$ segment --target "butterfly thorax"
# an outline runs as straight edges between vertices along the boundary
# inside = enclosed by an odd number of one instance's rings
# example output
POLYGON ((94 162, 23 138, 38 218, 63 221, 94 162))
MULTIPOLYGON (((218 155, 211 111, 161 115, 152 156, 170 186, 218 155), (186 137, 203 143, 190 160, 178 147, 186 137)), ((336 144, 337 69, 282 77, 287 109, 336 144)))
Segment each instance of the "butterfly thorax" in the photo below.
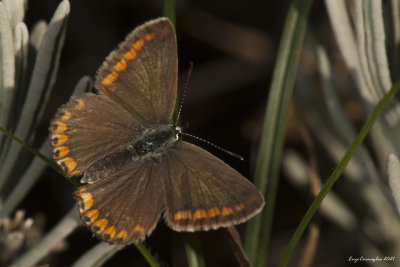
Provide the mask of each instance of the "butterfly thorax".
POLYGON ((178 139, 178 135, 181 131, 180 127, 174 125, 168 124, 161 124, 154 127, 147 128, 142 131, 130 144, 127 148, 133 155, 135 159, 143 160, 148 159, 155 159, 160 157, 164 153, 168 151, 178 139))

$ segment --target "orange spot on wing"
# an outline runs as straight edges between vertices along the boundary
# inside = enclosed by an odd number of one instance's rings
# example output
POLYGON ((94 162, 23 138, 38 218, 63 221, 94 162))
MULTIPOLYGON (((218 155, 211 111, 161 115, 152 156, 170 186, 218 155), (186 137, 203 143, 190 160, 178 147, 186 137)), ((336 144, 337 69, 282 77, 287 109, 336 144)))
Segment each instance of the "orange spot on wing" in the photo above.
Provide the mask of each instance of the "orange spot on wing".
POLYGON ((73 170, 77 167, 77 163, 73 158, 69 157, 62 159, 56 162, 64 169, 62 170, 68 174, 74 174, 73 170))
POLYGON ((70 151, 68 147, 66 146, 60 146, 62 147, 58 147, 54 149, 54 151, 53 155, 55 159, 58 159, 63 158, 67 155, 68 155, 70 151))
POLYGON ((95 221, 98 217, 99 215, 99 211, 97 209, 93 209, 89 211, 84 214, 83 213, 83 217, 85 217, 85 223, 90 224, 95 221))
POLYGON ((77 197, 80 198, 81 202, 79 202, 83 204, 83 205, 82 209, 85 210, 89 209, 92 206, 93 202, 93 197, 91 193, 85 192, 86 193, 81 193, 77 194, 77 197))
POLYGON ((134 60, 137 56, 137 52, 141 50, 145 44, 145 42, 151 41, 155 37, 155 33, 150 33, 152 34, 147 34, 141 39, 140 39, 133 44, 132 45, 133 48, 131 49, 127 52, 123 54, 123 59, 119 62, 117 63, 113 66, 114 70, 119 71, 123 70, 127 68, 127 62, 126 64, 125 60, 131 61, 129 60, 134 60), (124 62, 121 61, 123 60, 124 62))
POLYGON ((108 86, 112 84, 118 77, 118 73, 114 71, 108 75, 102 80, 101 84, 105 86, 108 86))
POLYGON ((193 219, 194 221, 198 219, 207 218, 207 213, 205 209, 199 209, 195 211, 193 215, 193 219))
POLYGON ((184 210, 176 212, 173 216, 173 220, 177 220, 192 219, 192 215, 191 210, 184 210))
POLYGON ((244 209, 244 204, 242 203, 238 203, 240 204, 235 205, 235 207, 234 207, 237 212, 238 212, 244 209))
POLYGON ((107 225, 108 224, 108 220, 103 218, 104 219, 100 219, 96 221, 92 224, 92 226, 94 229, 94 231, 98 233, 103 231, 107 225))
POLYGON ((81 110, 85 108, 85 104, 83 100, 81 99, 79 99, 77 105, 75 106, 74 107, 75 110, 81 110))
POLYGON ((134 227, 133 232, 144 232, 144 227, 138 224, 134 227))
POLYGON ((72 116, 71 112, 67 111, 63 111, 63 115, 62 113, 60 120, 64 121, 69 120, 72 116))
POLYGON ((230 207, 223 207, 221 212, 222 214, 222 216, 226 216, 234 213, 234 210, 230 207))
POLYGON ((123 239, 127 238, 128 234, 126 230, 122 230, 117 234, 116 238, 119 239, 123 239))
POLYGON ((56 133, 61 133, 65 131, 66 129, 67 131, 67 125, 65 123, 58 121, 54 123, 54 125, 53 132, 56 133))
POLYGON ((130 50, 124 54, 123 53, 123 57, 127 60, 132 60, 136 58, 137 54, 135 50, 133 49, 130 50))
POLYGON ((208 210, 208 217, 214 217, 219 215, 220 213, 220 211, 218 207, 214 207, 208 210))
POLYGON ((114 238, 115 234, 116 234, 116 230, 115 226, 111 226, 109 227, 103 231, 102 235, 107 238, 106 235, 108 235, 110 239, 114 238))
POLYGON ((146 34, 144 38, 146 41, 152 41, 150 40, 154 39, 155 35, 155 33, 152 33, 150 34, 146 34))
POLYGON ((127 68, 127 64, 125 60, 122 58, 120 61, 115 64, 114 63, 113 69, 118 72, 125 70, 127 68))
POLYGON ((144 40, 142 39, 140 39, 133 44, 133 47, 136 51, 140 51, 142 48, 144 44, 144 40))
POLYGON ((58 146, 62 145, 67 142, 68 138, 68 136, 63 134, 53 134, 51 137, 51 142, 53 146, 58 146))

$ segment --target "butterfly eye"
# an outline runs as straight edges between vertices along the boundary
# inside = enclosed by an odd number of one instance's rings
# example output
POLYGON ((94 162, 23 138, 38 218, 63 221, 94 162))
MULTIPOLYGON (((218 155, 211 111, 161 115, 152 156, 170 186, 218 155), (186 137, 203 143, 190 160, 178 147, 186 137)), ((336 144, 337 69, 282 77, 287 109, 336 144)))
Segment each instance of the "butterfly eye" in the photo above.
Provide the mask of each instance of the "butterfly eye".
POLYGON ((175 140, 178 140, 179 138, 180 133, 181 135, 182 129, 182 128, 178 126, 174 125, 171 127, 174 127, 175 133, 176 131, 175 140))

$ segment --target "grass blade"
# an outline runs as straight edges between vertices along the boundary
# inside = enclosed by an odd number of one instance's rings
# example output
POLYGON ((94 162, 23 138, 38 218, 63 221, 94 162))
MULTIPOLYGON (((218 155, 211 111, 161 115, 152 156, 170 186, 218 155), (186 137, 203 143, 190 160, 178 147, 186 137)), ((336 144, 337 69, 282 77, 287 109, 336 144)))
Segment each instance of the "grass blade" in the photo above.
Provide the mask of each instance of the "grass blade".
POLYGON ((325 184, 311 205, 302 219, 295 232, 288 244, 280 261, 279 266, 286 266, 289 260, 292 253, 313 216, 324 198, 334 184, 339 178, 343 171, 358 148, 371 128, 374 123, 378 117, 382 112, 392 98, 397 92, 400 88, 400 82, 397 82, 378 104, 366 122, 358 135, 347 151, 346 153, 325 184))
POLYGON ((245 243, 245 249, 250 260, 255 266, 266 266, 268 245, 269 242, 277 188, 279 177, 279 170, 281 159, 286 119, 298 64, 299 55, 305 32, 309 10, 313 0, 308 0, 304 1, 294 0, 290 5, 283 32, 273 76, 264 122, 263 131, 256 169, 254 183, 266 197, 266 205, 263 212, 250 221, 247 229, 245 243))

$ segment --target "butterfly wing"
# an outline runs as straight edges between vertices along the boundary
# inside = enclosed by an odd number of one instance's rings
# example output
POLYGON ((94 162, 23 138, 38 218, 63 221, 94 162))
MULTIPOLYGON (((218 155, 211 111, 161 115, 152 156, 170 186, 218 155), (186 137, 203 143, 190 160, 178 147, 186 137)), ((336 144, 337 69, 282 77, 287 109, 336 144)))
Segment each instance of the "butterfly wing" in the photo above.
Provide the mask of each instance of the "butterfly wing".
POLYGON ((264 204, 263 196, 248 180, 224 162, 201 148, 183 141, 178 141, 175 148, 171 149, 168 155, 165 159, 166 168, 169 173, 164 177, 166 196, 166 212, 165 217, 167 222, 174 230, 181 231, 190 231, 214 229, 224 226, 241 223, 247 220, 260 211, 264 204))
POLYGON ((134 117, 121 107, 104 95, 98 95, 91 94, 81 97, 72 97, 69 102, 61 107, 57 112, 50 124, 50 134, 51 144, 53 148, 53 158, 68 176, 79 175, 100 159, 116 151, 121 150, 128 145, 136 132, 137 122, 134 117))
POLYGON ((90 229, 94 233, 101 239, 107 242, 115 244, 124 244, 144 239, 148 235, 153 231, 164 209, 164 187, 161 179, 163 170, 155 163, 151 161, 139 162, 141 161, 132 161, 132 156, 128 151, 116 153, 96 164, 89 169, 88 174, 92 173, 96 173, 96 168, 102 175, 107 176, 107 179, 98 179, 95 183, 86 185, 79 188, 75 194, 78 204, 80 215, 82 220, 90 229))
POLYGON ((59 109, 51 123, 50 134, 54 160, 59 164, 67 175, 71 176, 81 174, 93 164, 103 158, 126 147, 140 131, 147 127, 151 123, 168 123, 172 115, 176 99, 177 65, 176 36, 173 27, 168 19, 162 18, 148 22, 135 29, 119 47, 109 55, 97 74, 96 84, 106 95, 90 95, 82 97, 74 97, 66 104, 59 109))
POLYGON ((174 109, 177 92, 177 52, 175 32, 173 26, 169 20, 165 18, 161 18, 146 23, 140 26, 127 36, 126 40, 113 52, 109 55, 97 74, 96 82, 96 86, 112 99, 113 99, 131 113, 139 117, 144 121, 148 120, 152 123, 169 123, 174 109))

